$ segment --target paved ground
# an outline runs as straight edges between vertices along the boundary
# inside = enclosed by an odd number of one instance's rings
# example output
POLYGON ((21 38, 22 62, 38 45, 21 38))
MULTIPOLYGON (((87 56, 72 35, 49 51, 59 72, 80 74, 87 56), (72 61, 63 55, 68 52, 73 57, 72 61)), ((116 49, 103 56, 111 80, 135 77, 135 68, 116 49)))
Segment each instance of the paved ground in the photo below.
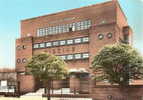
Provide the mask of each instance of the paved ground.
MULTIPOLYGON (((44 93, 44 89, 39 89, 38 91, 33 93, 29 93, 24 95, 19 98, 10 98, 6 97, 8 98, 4 97, 0 97, 0 100, 47 100, 47 98, 43 98, 42 95, 44 93)), ((91 100, 93 99, 83 98, 59 98, 61 99, 57 98, 53 98, 50 100, 91 100)), ((61 94, 61 92, 64 94, 71 94, 69 90, 70 89, 65 88, 64 89, 60 90, 62 89, 58 90, 54 90, 54 94, 61 94)))

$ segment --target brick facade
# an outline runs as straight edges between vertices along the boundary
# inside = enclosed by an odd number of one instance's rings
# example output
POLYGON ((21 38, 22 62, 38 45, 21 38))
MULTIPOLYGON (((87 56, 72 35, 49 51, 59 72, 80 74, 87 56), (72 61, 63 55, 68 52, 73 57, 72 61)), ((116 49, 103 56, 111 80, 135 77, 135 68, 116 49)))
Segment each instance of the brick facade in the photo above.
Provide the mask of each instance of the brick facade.
MULTIPOLYGON (((29 59, 34 55, 39 53, 44 52, 50 53, 56 55, 62 55, 71 54, 82 53, 86 52, 89 53, 89 58, 87 59, 72 60, 66 61, 68 69, 78 69, 83 68, 90 72, 91 63, 93 60, 93 58, 100 49, 104 46, 108 44, 112 44, 120 42, 120 39, 123 39, 124 34, 123 32, 123 28, 128 25, 127 20, 118 3, 119 2, 113 1, 103 3, 94 5, 75 9, 47 15, 33 18, 24 20, 21 21, 21 36, 20 38, 16 40, 16 68, 19 78, 21 75, 19 74, 24 74, 26 70, 25 66, 28 59, 29 59), (91 24, 90 28, 84 30, 65 32, 65 33, 50 35, 38 37, 37 34, 37 29, 42 28, 55 26, 60 25, 73 23, 78 22, 84 20, 91 20, 91 24), (49 48, 42 48, 34 49, 33 46, 36 43, 43 43, 51 41, 64 40, 77 38, 79 37, 87 37, 89 38, 89 42, 80 44, 68 45, 51 47, 49 48), (101 34, 105 37, 101 40, 99 38, 99 34, 101 34), (112 37, 110 38, 107 37, 108 33, 112 33, 112 37)), ((132 38, 132 33, 130 28, 128 27, 126 31, 129 35, 129 41, 131 44, 132 38)), ((32 85, 30 84, 35 84, 29 80, 27 84, 32 85)), ((21 87, 25 87, 29 85, 27 85, 22 83, 21 87)), ((23 79, 28 80, 27 76, 23 79)))

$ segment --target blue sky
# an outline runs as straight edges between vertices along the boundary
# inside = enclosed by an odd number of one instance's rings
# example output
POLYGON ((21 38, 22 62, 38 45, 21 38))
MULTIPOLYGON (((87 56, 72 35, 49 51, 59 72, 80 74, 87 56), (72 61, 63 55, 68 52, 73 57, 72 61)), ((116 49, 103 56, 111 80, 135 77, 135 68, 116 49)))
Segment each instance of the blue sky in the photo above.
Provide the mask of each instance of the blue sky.
MULTIPOLYGON (((98 3, 101 2, 110 1, 108 0, 0 0, 0 68, 4 67, 8 67, 12 68, 15 67, 15 39, 20 37, 20 20, 38 16, 48 14, 57 12, 70 9, 77 8, 84 6, 85 6, 98 3)), ((134 39, 133 46, 138 49, 137 50, 143 54, 143 44, 142 46, 143 40, 143 0, 119 0, 120 3, 122 8, 126 15, 127 16, 129 25, 133 28, 134 34, 134 39)))

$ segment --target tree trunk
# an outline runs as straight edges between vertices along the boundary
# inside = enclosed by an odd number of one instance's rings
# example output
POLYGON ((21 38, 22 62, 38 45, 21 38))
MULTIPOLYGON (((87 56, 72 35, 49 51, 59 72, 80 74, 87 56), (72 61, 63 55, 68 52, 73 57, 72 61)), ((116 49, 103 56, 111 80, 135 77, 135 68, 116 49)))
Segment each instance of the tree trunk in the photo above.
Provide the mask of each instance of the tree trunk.
POLYGON ((48 93, 47 100, 51 100, 50 94, 51 82, 49 79, 48 84, 48 93))

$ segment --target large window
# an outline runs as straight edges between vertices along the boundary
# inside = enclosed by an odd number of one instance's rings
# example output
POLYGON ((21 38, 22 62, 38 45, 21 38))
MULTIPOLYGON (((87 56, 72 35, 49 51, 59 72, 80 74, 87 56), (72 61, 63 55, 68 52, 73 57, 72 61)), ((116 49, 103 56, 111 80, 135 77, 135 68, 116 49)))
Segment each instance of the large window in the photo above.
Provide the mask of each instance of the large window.
POLYGON ((39 48, 39 44, 35 44, 34 43, 33 48, 39 48))
POLYGON ((71 39, 72 40, 67 40, 67 44, 73 44, 73 40, 71 39))
POLYGON ((56 34, 68 32, 82 30, 90 28, 91 24, 91 20, 84 20, 86 21, 77 22, 64 25, 60 25, 52 27, 42 28, 37 29, 37 36, 43 36, 52 34, 56 34))
POLYGON ((81 54, 75 54, 75 59, 81 59, 81 54))
POLYGON ((60 57, 64 60, 74 60, 87 59, 89 58, 89 53, 77 53, 79 54, 74 54, 64 55, 58 56, 60 57))
POLYGON ((47 42, 46 45, 46 47, 51 47, 52 45, 52 43, 51 42, 47 42))
POLYGON ((79 37, 81 38, 70 39, 66 40, 62 40, 54 41, 43 43, 37 43, 33 45, 34 50, 35 49, 40 48, 45 48, 46 46, 46 48, 50 47, 59 46, 69 45, 76 44, 86 43, 89 42, 89 37, 79 37))
POLYGON ((78 38, 74 40, 75 43, 78 44, 76 43, 81 43, 81 38, 78 38))
POLYGON ((45 43, 40 43, 39 46, 39 48, 44 48, 45 47, 45 43))

